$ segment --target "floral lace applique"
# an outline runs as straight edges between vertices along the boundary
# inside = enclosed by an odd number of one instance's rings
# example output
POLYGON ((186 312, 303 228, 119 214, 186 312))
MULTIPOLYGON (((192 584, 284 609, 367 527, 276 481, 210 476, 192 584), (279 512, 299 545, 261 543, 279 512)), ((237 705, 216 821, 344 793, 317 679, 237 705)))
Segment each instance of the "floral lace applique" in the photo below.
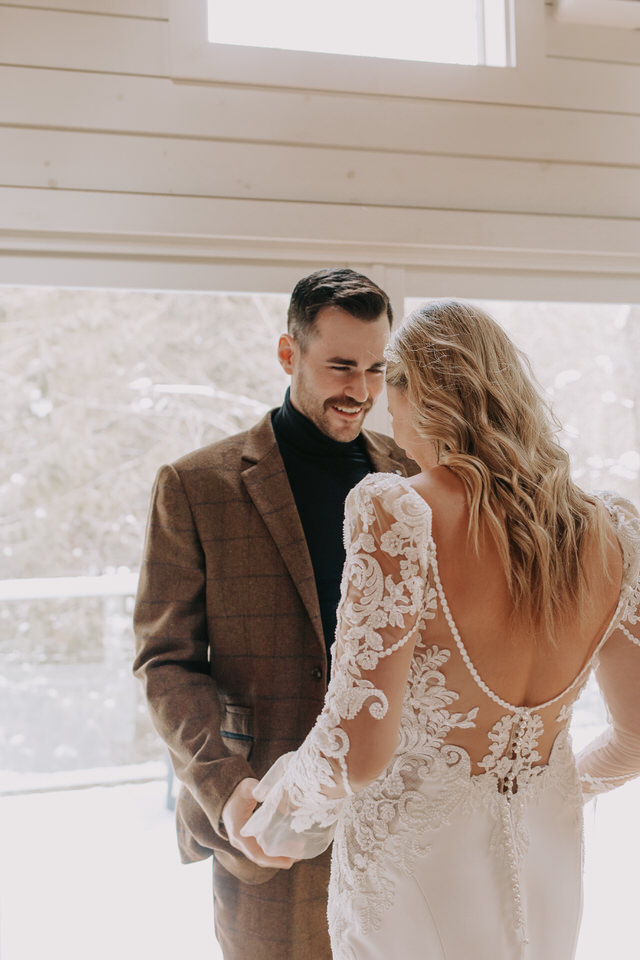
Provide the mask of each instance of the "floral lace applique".
POLYGON ((488 773, 495 775, 499 793, 511 796, 518 792, 519 787, 535 775, 534 765, 542 760, 537 750, 539 739, 544 730, 544 724, 540 716, 527 710, 523 710, 514 714, 503 716, 488 733, 488 737, 491 742, 490 752, 477 764, 488 773))
MULTIPOLYGON (((365 932, 378 927, 383 911, 393 904, 394 890, 385 872, 384 863, 389 858, 411 874, 416 858, 427 854, 429 847, 427 833, 444 825, 452 812, 468 794, 471 761, 465 751, 444 743, 453 729, 474 727, 478 708, 462 713, 451 712, 448 708, 458 699, 458 694, 448 689, 441 669, 449 660, 452 651, 435 646, 425 649, 419 644, 413 660, 404 702, 397 749, 393 761, 382 776, 349 800, 342 826, 343 835, 334 848, 334 882, 338 891, 350 890, 355 900, 360 928, 365 932), (431 777, 436 787, 426 794, 419 788, 431 777)), ((332 922, 337 924, 345 903, 337 896, 330 899, 332 922)))
POLYGON ((623 553, 623 583, 620 600, 620 620, 619 627, 631 642, 640 647, 640 640, 628 628, 625 624, 636 626, 640 623, 640 519, 634 506, 626 499, 609 491, 604 491, 597 494, 606 507, 616 527, 617 534, 623 553))

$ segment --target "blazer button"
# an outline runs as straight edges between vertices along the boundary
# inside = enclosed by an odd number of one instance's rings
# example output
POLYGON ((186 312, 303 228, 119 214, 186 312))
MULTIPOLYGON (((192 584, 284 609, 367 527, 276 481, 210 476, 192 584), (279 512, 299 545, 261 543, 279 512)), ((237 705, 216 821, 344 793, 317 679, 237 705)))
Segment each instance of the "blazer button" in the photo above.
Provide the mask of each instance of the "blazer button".
POLYGON ((317 666, 312 669, 311 673, 313 678, 317 680, 321 680, 323 676, 323 672, 321 667, 317 666))

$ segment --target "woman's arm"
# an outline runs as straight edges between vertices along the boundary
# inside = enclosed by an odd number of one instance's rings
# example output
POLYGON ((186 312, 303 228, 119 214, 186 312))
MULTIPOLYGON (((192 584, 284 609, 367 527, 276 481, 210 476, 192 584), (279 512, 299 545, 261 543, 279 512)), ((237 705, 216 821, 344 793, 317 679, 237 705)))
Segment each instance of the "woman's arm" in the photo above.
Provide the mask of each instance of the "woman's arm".
POLYGON ((436 597, 427 585, 428 553, 430 541, 430 510, 419 496, 395 477, 369 476, 349 495, 346 507, 345 530, 346 562, 343 575, 331 680, 322 712, 299 750, 278 759, 253 793, 262 804, 243 829, 244 836, 254 836, 266 854, 304 858, 316 856, 330 844, 344 798, 366 787, 386 769, 395 752, 405 691, 415 644, 436 597))
MULTIPOLYGON (((614 632, 600 652, 596 676, 606 705, 609 718, 609 725, 606 731, 583 750, 578 757, 578 767, 585 796, 589 797, 615 788, 640 774, 640 641, 625 623, 625 630, 619 629, 614 632)), ((636 632, 638 625, 631 625, 636 632)))
POLYGON ((612 789, 640 774, 640 516, 632 503, 615 495, 605 494, 603 498, 615 527, 623 558, 623 584, 621 593, 622 613, 619 625, 606 642, 599 654, 596 675, 609 715, 609 728, 578 756, 578 765, 584 793, 587 797, 612 789))

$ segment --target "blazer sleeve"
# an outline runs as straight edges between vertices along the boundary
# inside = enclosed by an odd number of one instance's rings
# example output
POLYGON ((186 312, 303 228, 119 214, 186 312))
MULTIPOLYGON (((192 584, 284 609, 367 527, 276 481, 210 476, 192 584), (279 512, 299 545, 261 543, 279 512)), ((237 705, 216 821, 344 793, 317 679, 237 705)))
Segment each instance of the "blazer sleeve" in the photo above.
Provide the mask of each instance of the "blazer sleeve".
POLYGON ((220 735, 220 706, 216 684, 211 674, 205 602, 205 564, 203 550, 181 478, 174 466, 163 466, 158 473, 152 495, 141 573, 134 615, 136 650, 134 672, 143 683, 153 724, 169 749, 175 771, 205 813, 214 831, 222 838, 220 820, 224 804, 240 780, 255 776, 248 762, 243 758, 229 753, 220 735))

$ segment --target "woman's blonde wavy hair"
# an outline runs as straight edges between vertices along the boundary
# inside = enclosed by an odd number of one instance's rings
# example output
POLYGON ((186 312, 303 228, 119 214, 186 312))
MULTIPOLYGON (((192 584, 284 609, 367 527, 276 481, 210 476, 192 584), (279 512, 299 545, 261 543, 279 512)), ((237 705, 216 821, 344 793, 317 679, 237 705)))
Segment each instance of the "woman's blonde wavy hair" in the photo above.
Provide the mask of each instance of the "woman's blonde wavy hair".
POLYGON ((387 352, 386 382, 404 391, 415 410, 413 421, 419 435, 436 443, 438 462, 454 471, 464 483, 469 509, 469 539, 477 551, 483 521, 495 541, 506 576, 517 621, 526 623, 553 642, 556 626, 570 613, 582 611, 588 588, 583 560, 586 534, 597 531, 604 556, 603 519, 596 500, 585 493, 571 480, 568 454, 554 439, 560 425, 542 399, 534 383, 527 358, 515 347, 503 329, 487 314, 475 306, 453 300, 429 302, 413 312, 393 334, 387 352))

